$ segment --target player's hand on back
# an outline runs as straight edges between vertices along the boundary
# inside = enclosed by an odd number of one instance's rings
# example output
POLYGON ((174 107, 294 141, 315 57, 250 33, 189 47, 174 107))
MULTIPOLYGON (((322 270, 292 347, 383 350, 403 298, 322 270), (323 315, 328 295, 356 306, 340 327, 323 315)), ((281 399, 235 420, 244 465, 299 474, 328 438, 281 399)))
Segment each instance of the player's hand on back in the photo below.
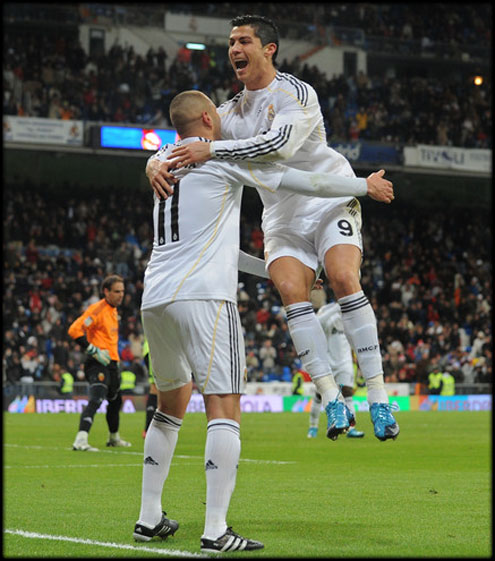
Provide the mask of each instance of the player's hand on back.
POLYGON ((146 169, 146 174, 153 190, 158 197, 166 200, 168 197, 173 195, 173 186, 177 181, 177 179, 169 170, 173 167, 170 161, 162 161, 158 159, 153 159, 148 162, 146 169))
POLYGON ((383 178, 386 171, 382 169, 369 175, 367 179, 368 192, 367 193, 369 197, 380 202, 390 203, 394 198, 393 183, 383 178))
POLYGON ((178 169, 191 164, 203 162, 209 160, 211 156, 210 151, 210 143, 202 141, 198 141, 178 147, 172 150, 168 158, 171 162, 174 168, 178 169))

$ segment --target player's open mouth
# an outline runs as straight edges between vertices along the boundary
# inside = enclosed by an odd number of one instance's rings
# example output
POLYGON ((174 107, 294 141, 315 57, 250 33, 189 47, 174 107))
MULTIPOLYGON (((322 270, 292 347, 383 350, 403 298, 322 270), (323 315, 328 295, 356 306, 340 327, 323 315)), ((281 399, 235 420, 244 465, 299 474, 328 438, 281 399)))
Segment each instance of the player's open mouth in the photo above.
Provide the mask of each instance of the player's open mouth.
POLYGON ((235 67, 237 70, 242 69, 246 67, 248 63, 247 60, 236 60, 238 61, 234 61, 235 67))

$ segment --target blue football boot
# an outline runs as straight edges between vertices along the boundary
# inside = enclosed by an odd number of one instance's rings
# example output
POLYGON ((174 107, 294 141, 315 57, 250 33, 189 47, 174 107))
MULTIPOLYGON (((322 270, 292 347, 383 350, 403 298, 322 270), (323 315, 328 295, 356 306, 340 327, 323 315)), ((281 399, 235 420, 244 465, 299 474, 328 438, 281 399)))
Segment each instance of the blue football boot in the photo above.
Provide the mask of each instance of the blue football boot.
POLYGON ((353 427, 352 426, 348 432, 347 431, 346 437, 349 438, 363 438, 365 434, 364 432, 360 431, 353 427))
POLYGON ((399 433, 399 427, 392 413, 392 408, 390 404, 386 403, 373 403, 370 408, 371 419, 374 425, 374 429, 375 435, 379 440, 384 441, 388 439, 396 439, 399 433))
POLYGON ((318 427, 310 427, 307 434, 307 438, 316 438, 317 436, 318 431, 318 427))
POLYGON ((337 398, 327 403, 325 410, 327 417, 327 437, 332 440, 336 440, 339 435, 347 431, 350 425, 349 420, 349 414, 352 414, 344 402, 339 400, 337 398))

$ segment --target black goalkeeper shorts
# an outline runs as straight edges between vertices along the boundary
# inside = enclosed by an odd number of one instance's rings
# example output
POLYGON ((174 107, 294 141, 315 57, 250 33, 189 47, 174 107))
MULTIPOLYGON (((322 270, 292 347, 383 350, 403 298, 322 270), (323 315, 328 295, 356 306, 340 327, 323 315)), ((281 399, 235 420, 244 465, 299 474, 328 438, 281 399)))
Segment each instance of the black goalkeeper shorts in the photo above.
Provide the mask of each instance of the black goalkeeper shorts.
POLYGON ((92 357, 88 357, 84 365, 85 377, 90 385, 102 384, 107 387, 107 399, 111 401, 120 389, 121 379, 118 362, 112 360, 108 366, 103 365, 92 357))

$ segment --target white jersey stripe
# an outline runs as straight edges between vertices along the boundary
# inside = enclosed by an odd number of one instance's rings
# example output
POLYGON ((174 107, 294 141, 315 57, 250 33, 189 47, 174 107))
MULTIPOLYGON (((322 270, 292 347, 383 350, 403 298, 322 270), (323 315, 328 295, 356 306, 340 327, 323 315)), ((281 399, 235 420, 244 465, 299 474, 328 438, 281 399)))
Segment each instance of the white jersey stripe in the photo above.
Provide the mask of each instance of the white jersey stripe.
POLYGON ((235 367, 236 363, 235 358, 235 345, 233 333, 233 320, 229 303, 227 303, 226 307, 228 319, 229 336, 230 360, 230 377, 231 387, 232 393, 235 393, 234 389, 235 383, 235 367))
POLYGON ((303 106, 307 106, 308 98, 309 97, 307 84, 300 80, 294 76, 286 73, 277 73, 276 79, 280 81, 286 80, 293 85, 300 94, 298 97, 299 100, 303 106))
POLYGON ((240 393, 241 374, 240 369, 239 344, 239 336, 235 306, 233 303, 228 302, 226 304, 229 322, 229 335, 230 341, 231 363, 231 381, 232 393, 240 393))
POLYGON ((292 125, 285 125, 274 138, 244 149, 232 150, 222 150, 222 149, 215 151, 216 157, 220 159, 230 159, 235 160, 252 158, 262 156, 279 150, 289 141, 292 130, 292 125))

